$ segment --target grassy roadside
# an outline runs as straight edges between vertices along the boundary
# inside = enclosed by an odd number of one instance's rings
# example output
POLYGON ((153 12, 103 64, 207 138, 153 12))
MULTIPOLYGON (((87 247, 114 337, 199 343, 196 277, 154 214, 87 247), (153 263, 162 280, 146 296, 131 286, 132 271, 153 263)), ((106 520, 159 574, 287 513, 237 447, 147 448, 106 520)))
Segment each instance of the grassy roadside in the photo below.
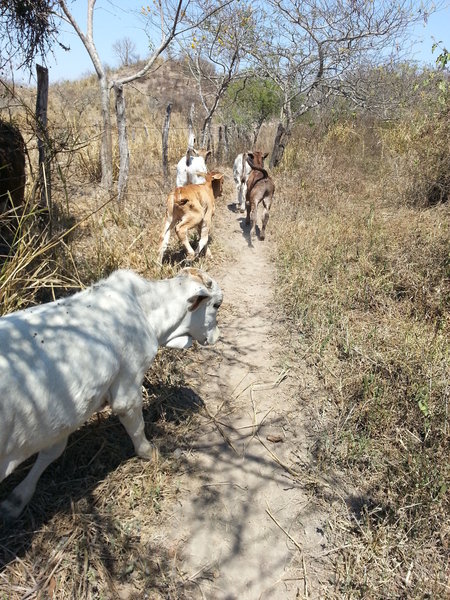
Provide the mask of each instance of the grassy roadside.
POLYGON ((448 401, 449 397, 449 313, 450 237, 448 204, 427 205, 424 186, 417 192, 418 172, 411 176, 412 149, 425 151, 416 139, 401 156, 386 141, 386 133, 379 127, 338 123, 319 139, 303 139, 286 158, 278 188, 272 224, 276 230, 280 300, 293 323, 295 342, 300 340, 307 357, 321 373, 336 408, 336 421, 325 435, 327 439, 319 457, 323 468, 338 467, 364 492, 359 511, 339 534, 349 547, 339 556, 337 593, 343 597, 379 598, 383 597, 444 598, 449 591, 446 571, 450 538, 448 485, 450 481, 448 401), (405 190, 417 190, 415 201, 406 202, 405 190))

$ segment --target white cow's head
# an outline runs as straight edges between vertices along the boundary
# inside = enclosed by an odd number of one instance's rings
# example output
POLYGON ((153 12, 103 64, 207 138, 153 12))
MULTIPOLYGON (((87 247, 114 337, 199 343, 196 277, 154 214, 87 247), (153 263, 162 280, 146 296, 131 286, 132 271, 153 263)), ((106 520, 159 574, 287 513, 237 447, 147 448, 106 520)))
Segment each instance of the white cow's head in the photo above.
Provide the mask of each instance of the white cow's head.
POLYGON ((164 346, 175 348, 189 348, 194 340, 198 341, 201 345, 213 344, 219 339, 220 333, 216 319, 218 310, 223 300, 223 294, 218 284, 202 270, 195 268, 184 268, 178 277, 183 278, 183 289, 186 294, 187 304, 187 309, 183 319, 167 340, 164 346))

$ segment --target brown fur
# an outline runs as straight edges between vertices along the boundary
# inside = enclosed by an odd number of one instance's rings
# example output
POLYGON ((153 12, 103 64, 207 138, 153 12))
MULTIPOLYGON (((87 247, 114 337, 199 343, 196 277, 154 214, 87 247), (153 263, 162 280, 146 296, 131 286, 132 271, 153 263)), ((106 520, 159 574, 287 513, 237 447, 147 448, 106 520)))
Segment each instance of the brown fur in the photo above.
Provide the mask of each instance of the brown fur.
POLYGON ((275 186, 266 169, 264 169, 264 160, 267 156, 267 153, 264 154, 258 150, 247 154, 247 161, 252 169, 247 180, 246 205, 246 225, 251 224, 250 235, 252 239, 255 234, 258 207, 261 202, 263 206, 262 225, 260 232, 260 239, 264 240, 267 223, 269 219, 269 211, 272 203, 275 186))
POLYGON ((204 247, 208 256, 212 255, 207 247, 212 220, 215 210, 215 198, 222 196, 223 182, 223 174, 216 172, 204 174, 207 181, 203 184, 189 184, 185 186, 175 188, 168 196, 166 213, 163 230, 160 237, 159 258, 161 264, 170 235, 170 231, 174 229, 179 239, 185 247, 189 258, 194 258, 204 247), (189 242, 188 233, 192 228, 197 228, 200 236, 199 247, 195 253, 189 242))
POLYGON ((211 289, 213 281, 203 270, 193 267, 185 267, 180 273, 180 275, 185 275, 197 280, 208 289, 211 289))

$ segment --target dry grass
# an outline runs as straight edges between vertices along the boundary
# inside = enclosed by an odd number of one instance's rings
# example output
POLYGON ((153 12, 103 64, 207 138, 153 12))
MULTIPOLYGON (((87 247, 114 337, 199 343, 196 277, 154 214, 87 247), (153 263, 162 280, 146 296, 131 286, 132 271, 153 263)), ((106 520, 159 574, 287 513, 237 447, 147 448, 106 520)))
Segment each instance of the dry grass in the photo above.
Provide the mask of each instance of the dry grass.
MULTIPOLYGON (((338 596, 373 598, 387 597, 442 598, 448 593, 446 567, 450 533, 448 493, 450 451, 448 412, 449 380, 449 206, 442 204, 424 210, 422 202, 407 202, 392 193, 399 162, 393 166, 392 150, 381 152, 373 126, 338 123, 324 137, 292 146, 283 167, 290 173, 278 184, 277 205, 273 220, 278 241, 279 296, 294 325, 292 342, 302 348, 309 362, 318 369, 336 406, 335 421, 317 449, 317 459, 322 469, 341 468, 363 492, 340 531, 345 543, 351 543, 338 559, 338 596), (291 169, 293 162, 302 176, 300 191, 291 169)), ((378 142, 383 141, 383 131, 378 132, 378 142)))

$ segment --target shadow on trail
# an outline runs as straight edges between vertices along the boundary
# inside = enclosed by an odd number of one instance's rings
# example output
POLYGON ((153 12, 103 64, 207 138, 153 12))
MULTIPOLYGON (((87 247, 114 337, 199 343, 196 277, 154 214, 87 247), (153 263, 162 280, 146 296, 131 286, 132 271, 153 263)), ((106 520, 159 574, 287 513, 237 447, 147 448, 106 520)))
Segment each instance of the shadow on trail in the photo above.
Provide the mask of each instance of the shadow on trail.
POLYGON ((239 210, 235 202, 232 202, 228 204, 227 207, 230 212, 237 214, 239 214, 239 210))
POLYGON ((232 202, 227 205, 228 210, 238 216, 237 222, 238 222, 243 235, 249 247, 254 247, 254 246, 251 240, 250 233, 250 225, 246 225, 245 220, 246 222, 246 213, 240 212, 238 208, 235 203, 236 202, 232 202))
POLYGON ((238 222, 241 229, 243 236, 247 243, 248 247, 253 248, 254 246, 252 242, 251 236, 250 233, 250 225, 246 225, 246 218, 247 217, 243 216, 238 219, 238 222))

